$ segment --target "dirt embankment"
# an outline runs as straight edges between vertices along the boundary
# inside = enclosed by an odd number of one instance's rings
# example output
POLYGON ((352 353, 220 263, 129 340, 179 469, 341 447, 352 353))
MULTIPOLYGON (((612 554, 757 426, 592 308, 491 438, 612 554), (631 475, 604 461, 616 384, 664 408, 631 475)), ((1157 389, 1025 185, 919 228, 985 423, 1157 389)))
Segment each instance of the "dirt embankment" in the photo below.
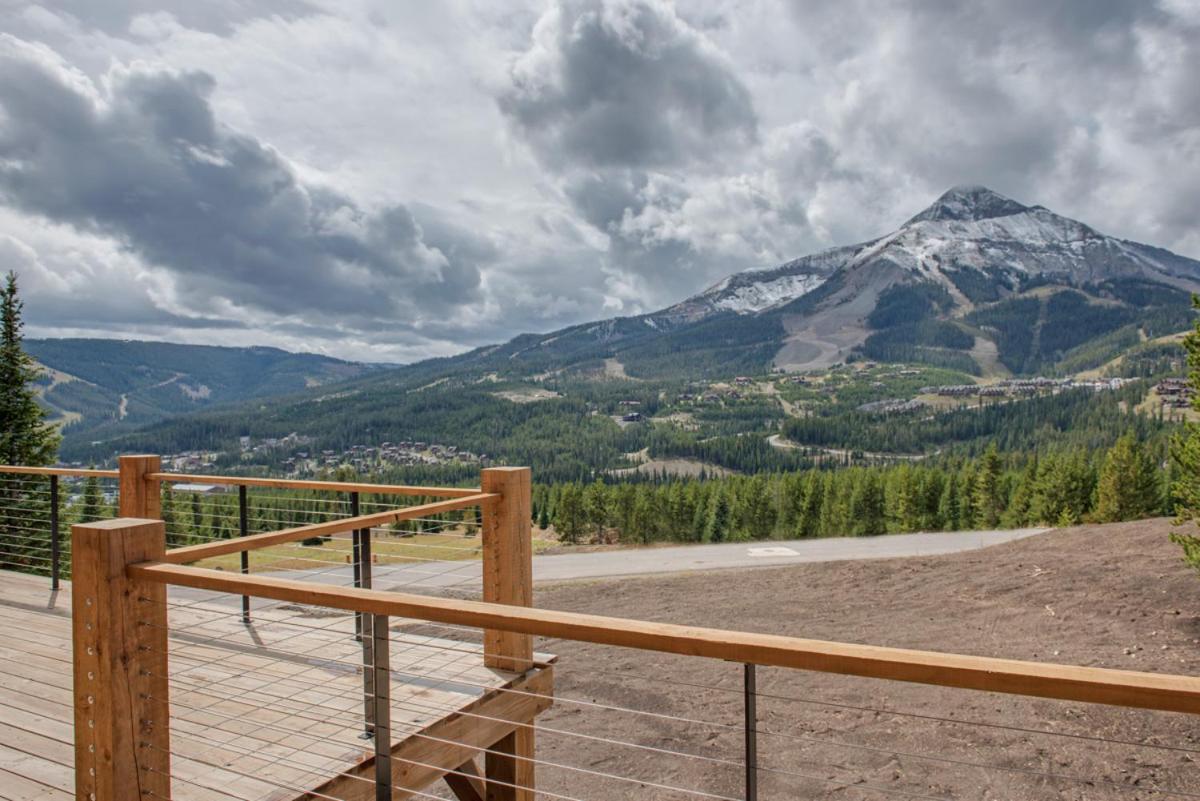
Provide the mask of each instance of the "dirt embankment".
MULTIPOLYGON (((1200 675, 1200 579, 1181 564, 1177 548, 1167 541, 1167 520, 1077 527, 975 552, 939 557, 801 565, 795 567, 564 584, 538 589, 538 606, 833 640, 1135 670, 1200 675)), ((920 798, 970 800, 1173 798, 1152 788, 1200 793, 1200 719, 1187 715, 1130 710, 775 669, 759 669, 760 799, 853 799, 920 798), (1118 744, 1114 740, 1172 745, 1177 751, 1118 744)), ((539 787, 578 799, 701 798, 662 787, 680 787, 731 798, 742 797, 741 666, 555 641, 541 647, 562 655, 557 678, 558 705, 542 718, 538 759, 583 768, 587 773, 542 766, 539 787), (602 773, 637 778, 641 784, 605 778, 602 773), (605 709, 605 705, 640 710, 642 715, 605 709), (673 756, 662 751, 695 753, 696 758, 673 756), (631 741, 657 751, 619 745, 631 741), (551 729, 587 734, 587 740, 551 729)))

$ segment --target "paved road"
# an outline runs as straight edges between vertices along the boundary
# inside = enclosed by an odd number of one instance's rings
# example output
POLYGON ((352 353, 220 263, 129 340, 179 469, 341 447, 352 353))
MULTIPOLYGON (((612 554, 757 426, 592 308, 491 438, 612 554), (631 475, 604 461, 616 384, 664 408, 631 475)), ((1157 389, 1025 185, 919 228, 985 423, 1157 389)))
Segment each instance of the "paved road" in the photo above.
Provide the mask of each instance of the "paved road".
POLYGON ((551 581, 778 565, 815 562, 936 555, 973 550, 1019 539, 1045 532, 1045 528, 971 532, 900 534, 869 538, 831 538, 747 543, 743 542, 539 556, 534 558, 534 576, 536 581, 551 581))
MULTIPOLYGON (((536 556, 533 560, 534 581, 545 582, 783 565, 816 562, 939 555, 974 550, 1043 533, 1045 528, 945 533, 899 534, 868 538, 836 538, 678 546, 536 556)), ((373 587, 385 590, 412 590, 422 592, 444 592, 459 588, 467 590, 480 586, 480 568, 477 560, 427 562, 419 565, 376 565, 373 569, 373 587)), ((349 565, 310 571, 275 572, 270 575, 343 586, 351 584, 352 574, 349 565)), ((211 593, 172 588, 172 593, 182 597, 212 597, 211 593)))

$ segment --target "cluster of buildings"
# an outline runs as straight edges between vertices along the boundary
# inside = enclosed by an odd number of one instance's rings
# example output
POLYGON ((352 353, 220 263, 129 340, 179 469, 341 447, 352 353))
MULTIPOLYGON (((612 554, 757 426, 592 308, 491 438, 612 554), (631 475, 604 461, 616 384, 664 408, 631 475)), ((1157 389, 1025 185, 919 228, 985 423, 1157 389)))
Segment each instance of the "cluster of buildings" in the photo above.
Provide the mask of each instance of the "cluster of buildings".
MULTIPOLYGON (((344 466, 352 467, 356 472, 364 473, 393 466, 436 465, 457 462, 479 463, 487 459, 487 454, 476 454, 456 446, 418 441, 385 442, 378 446, 355 445, 341 451, 327 449, 318 451, 307 449, 313 438, 292 433, 284 437, 255 440, 249 437, 240 437, 241 462, 279 464, 289 477, 305 477, 344 466)), ((212 472, 225 453, 211 451, 189 451, 163 456, 163 467, 171 472, 190 473, 212 472)))
POLYGON ((264 456, 279 451, 291 451, 309 445, 313 438, 293 432, 283 437, 277 438, 265 438, 255 442, 248 436, 239 437, 239 443, 243 454, 247 454, 264 456))
POLYGON ((927 407, 925 402, 915 398, 910 400, 896 399, 889 399, 862 404, 857 409, 858 411, 876 414, 896 414, 914 412, 927 407))
POLYGON ((327 470, 345 466, 353 468, 356 472, 363 473, 394 466, 437 465, 458 462, 480 462, 487 459, 487 454, 479 454, 451 445, 406 440, 397 443, 385 442, 378 446, 354 445, 340 452, 333 450, 323 450, 318 453, 299 452, 283 462, 284 469, 293 474, 310 474, 322 469, 327 470))
POLYGON ((176 454, 170 454, 162 457, 162 464, 165 470, 172 472, 187 473, 203 473, 215 466, 221 453, 212 451, 186 451, 176 454))
POLYGON ((1163 406, 1176 409, 1185 409, 1191 407, 1194 393, 1193 389, 1186 378, 1165 378, 1156 385, 1155 390, 1163 406))
POLYGON ((1042 377, 1032 378, 1008 379, 987 385, 971 384, 935 386, 924 387, 919 390, 923 394, 934 394, 944 397, 1017 397, 1050 394, 1073 389, 1089 389, 1095 391, 1115 390, 1135 379, 1121 378, 1106 378, 1090 380, 1078 380, 1070 378, 1059 379, 1042 377))

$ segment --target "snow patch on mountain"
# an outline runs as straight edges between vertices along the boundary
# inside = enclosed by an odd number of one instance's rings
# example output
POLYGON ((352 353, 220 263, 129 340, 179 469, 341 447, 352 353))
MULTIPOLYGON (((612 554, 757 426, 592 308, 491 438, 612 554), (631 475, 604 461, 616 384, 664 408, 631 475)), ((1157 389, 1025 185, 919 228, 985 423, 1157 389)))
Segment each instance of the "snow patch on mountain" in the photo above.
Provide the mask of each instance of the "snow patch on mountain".
POLYGON ((778 277, 772 280, 742 285, 727 291, 727 287, 722 287, 712 304, 713 308, 741 313, 758 312, 794 300, 807 294, 821 285, 825 280, 825 276, 810 274, 795 274, 778 277))

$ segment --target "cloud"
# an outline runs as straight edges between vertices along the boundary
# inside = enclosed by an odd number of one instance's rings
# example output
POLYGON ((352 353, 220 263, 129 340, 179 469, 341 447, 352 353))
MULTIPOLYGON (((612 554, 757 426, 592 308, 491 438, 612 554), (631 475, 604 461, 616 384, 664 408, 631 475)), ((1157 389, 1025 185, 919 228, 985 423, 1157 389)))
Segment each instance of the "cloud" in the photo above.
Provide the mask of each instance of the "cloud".
POLYGON ((402 204, 369 211, 335 190, 305 182, 283 158, 265 143, 221 126, 209 102, 215 81, 203 72, 179 73, 134 67, 114 69, 98 87, 41 48, 0 35, 0 195, 11 207, 120 241, 148 264, 169 271, 180 297, 194 309, 214 308, 219 302, 278 315, 325 314, 416 320, 430 314, 444 314, 478 299, 481 260, 494 255, 465 233, 459 247, 455 225, 445 220, 436 225, 439 247, 429 244, 412 213, 402 204))
POLYGON ((1021 0, 990 2, 759 0, 524 0, 500 5, 484 0, 398 6, 378 0, 213 1, 65 0, 0 6, 0 173, 0 262, 22 269, 31 323, 47 334, 86 324, 86 332, 234 343, 252 341, 375 359, 439 355, 537 330, 669 305, 730 273, 881 235, 954 183, 983 183, 1027 203, 1040 203, 1116 235, 1200 256, 1200 81, 1200 15, 1193 0, 1021 0))
POLYGON ((511 89, 499 98, 500 108, 512 119, 543 160, 554 167, 628 167, 647 168, 680 165, 753 144, 756 134, 756 118, 750 95, 724 56, 702 35, 682 20, 667 2, 639 0, 562 0, 551 7, 535 25, 531 47, 514 63, 511 89))
POLYGON ((691 189, 673 176, 684 170, 693 175, 724 174, 728 154, 753 151, 758 139, 758 119, 751 97, 726 54, 676 12, 672 4, 658 0, 564 0, 551 4, 534 26, 529 48, 513 62, 509 86, 498 98, 499 107, 536 156, 559 180, 559 187, 578 215, 608 239, 604 266, 604 310, 637 313, 706 279, 717 268, 695 238, 665 222, 687 202, 691 189))

